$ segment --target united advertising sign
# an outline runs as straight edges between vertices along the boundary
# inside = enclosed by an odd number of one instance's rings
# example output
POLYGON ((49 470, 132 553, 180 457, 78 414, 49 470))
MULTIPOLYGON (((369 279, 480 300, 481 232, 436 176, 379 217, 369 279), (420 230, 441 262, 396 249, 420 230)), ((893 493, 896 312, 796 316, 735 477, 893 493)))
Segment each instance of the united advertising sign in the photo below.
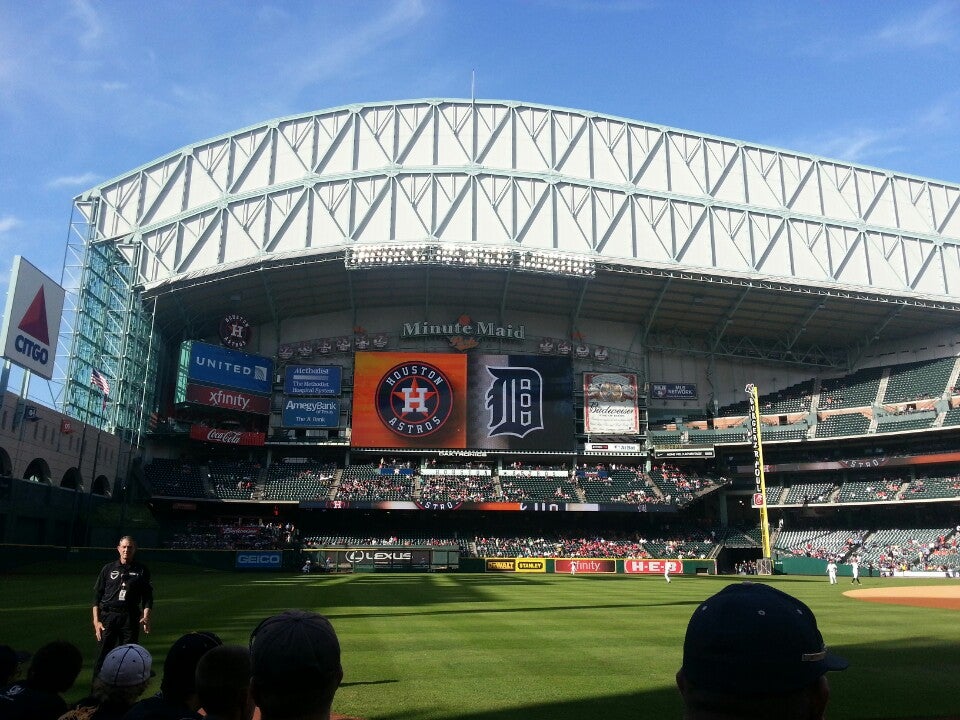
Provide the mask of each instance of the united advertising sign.
POLYGON ((355 447, 517 450, 571 450, 574 446, 573 379, 571 359, 566 358, 519 355, 471 355, 396 353, 357 353, 355 363, 352 443, 355 447))
POLYGON ((194 341, 186 341, 181 347, 181 364, 186 360, 188 364, 188 378, 195 381, 245 390, 256 394, 269 395, 272 389, 273 361, 269 358, 247 354, 228 349, 194 341))
POLYGON ((285 368, 284 393, 288 395, 323 396, 337 396, 341 394, 341 380, 342 370, 340 366, 328 366, 296 365, 285 368))
POLYGON ((332 399, 285 397, 283 401, 282 420, 282 426, 288 428, 338 428, 340 424, 340 400, 332 399))
POLYGON ((48 379, 52 379, 65 292, 63 288, 20 256, 15 256, 11 273, 3 324, 0 330, 0 343, 4 357, 35 374, 48 379))

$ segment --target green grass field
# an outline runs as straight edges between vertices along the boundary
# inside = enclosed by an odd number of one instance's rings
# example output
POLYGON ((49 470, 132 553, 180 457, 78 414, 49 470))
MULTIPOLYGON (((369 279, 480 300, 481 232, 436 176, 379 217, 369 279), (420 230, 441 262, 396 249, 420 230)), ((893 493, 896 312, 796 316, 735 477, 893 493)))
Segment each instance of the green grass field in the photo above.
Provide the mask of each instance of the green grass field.
MULTIPOLYGON (((152 566, 157 593, 153 634, 140 639, 153 653, 159 670, 167 647, 183 632, 196 629, 215 630, 227 643, 245 643, 252 628, 264 617, 288 607, 310 608, 330 616, 341 638, 345 678, 334 705, 335 712, 367 718, 504 720, 610 718, 679 718, 681 710, 673 679, 679 664, 686 621, 698 602, 738 577, 680 577, 668 585, 658 577, 459 574, 363 574, 328 577, 185 571, 174 566, 152 566)), ((851 662, 849 671, 830 674, 833 693, 829 718, 910 718, 958 716, 960 678, 960 616, 957 612, 866 603, 842 596, 850 583, 830 586, 824 578, 777 577, 767 581, 807 602, 817 615, 827 643, 851 662)), ((53 567, 34 574, 0 576, 0 642, 31 650, 58 636, 78 643, 89 663, 69 699, 77 699, 86 689, 95 645, 90 627, 90 594, 95 572, 53 567)), ((922 583, 867 578, 864 587, 922 583)))

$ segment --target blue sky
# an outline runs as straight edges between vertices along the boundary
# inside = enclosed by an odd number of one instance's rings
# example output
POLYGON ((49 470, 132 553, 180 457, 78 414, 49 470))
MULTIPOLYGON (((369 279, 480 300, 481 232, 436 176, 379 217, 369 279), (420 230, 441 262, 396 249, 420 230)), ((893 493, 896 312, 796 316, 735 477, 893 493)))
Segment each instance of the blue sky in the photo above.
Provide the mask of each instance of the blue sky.
MULTIPOLYGON (((20 254, 59 280, 74 195, 185 145, 269 119, 351 103, 431 97, 470 97, 473 71, 477 98, 518 100, 577 108, 840 159, 960 183, 960 3, 949 0, 926 2, 675 2, 647 0, 437 0, 302 2, 156 0, 149 2, 66 0, 0 0, 0 292, 4 295, 13 255, 20 254)), ((50 402, 53 391, 35 384, 30 394, 50 402)))

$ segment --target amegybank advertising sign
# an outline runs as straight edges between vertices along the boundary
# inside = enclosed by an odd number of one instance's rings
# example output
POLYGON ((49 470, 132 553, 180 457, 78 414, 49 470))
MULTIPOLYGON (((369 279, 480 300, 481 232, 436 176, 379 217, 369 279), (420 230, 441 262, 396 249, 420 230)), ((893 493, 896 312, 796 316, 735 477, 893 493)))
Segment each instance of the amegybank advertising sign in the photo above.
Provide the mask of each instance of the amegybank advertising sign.
POLYGON ((65 292, 62 287, 20 256, 16 256, 13 263, 3 323, 0 333, 0 343, 4 357, 26 369, 47 379, 52 379, 65 292))

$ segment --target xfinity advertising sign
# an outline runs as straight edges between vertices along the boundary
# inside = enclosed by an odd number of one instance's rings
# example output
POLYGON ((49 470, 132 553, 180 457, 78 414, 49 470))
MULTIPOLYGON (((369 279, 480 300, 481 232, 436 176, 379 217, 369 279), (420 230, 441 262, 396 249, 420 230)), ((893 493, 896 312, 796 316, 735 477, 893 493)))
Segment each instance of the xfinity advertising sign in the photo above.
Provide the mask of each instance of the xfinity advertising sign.
POLYGON ((341 392, 341 366, 311 366, 297 365, 286 367, 285 372, 284 392, 288 395, 315 395, 338 396, 341 392))
POLYGON ((65 292, 63 288, 20 256, 15 256, 9 286, 3 324, 0 330, 0 344, 5 358, 43 378, 52 379, 65 292))

